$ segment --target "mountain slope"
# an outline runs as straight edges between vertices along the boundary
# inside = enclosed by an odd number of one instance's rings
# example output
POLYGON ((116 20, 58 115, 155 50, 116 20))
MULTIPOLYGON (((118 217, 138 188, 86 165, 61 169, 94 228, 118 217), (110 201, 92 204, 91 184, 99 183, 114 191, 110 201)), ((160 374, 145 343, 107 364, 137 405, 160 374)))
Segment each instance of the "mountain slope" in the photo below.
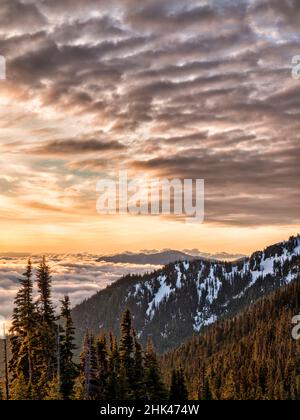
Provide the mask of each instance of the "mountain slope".
POLYGON ((174 367, 181 366, 185 371, 190 397, 194 399, 229 399, 272 400, 277 399, 284 400, 289 399, 300 400, 300 340, 292 339, 292 319, 300 312, 300 282, 294 282, 261 299, 241 314, 229 320, 223 320, 210 327, 204 332, 190 340, 178 348, 164 355, 161 360, 161 364, 166 381, 170 383, 170 373, 174 367))
POLYGON ((78 334, 78 340, 81 340, 86 329, 91 329, 96 333, 110 330, 118 335, 120 317, 126 306, 131 310, 137 335, 144 342, 151 337, 158 351, 163 352, 181 344, 195 333, 225 317, 231 317, 261 297, 298 278, 300 271, 300 236, 289 238, 289 241, 270 246, 264 252, 256 252, 249 258, 231 263, 202 260, 188 261, 170 264, 155 272, 141 276, 127 276, 111 286, 74 308, 73 315, 78 334))

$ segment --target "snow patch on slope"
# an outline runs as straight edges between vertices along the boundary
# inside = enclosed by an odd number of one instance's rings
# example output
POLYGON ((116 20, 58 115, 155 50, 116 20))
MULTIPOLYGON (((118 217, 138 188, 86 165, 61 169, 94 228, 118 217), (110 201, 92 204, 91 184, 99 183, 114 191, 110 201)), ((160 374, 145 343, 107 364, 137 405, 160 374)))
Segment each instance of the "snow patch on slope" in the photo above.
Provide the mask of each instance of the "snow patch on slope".
POLYGON ((214 266, 212 263, 209 275, 205 279, 201 279, 201 273, 199 273, 197 284, 198 300, 199 304, 205 298, 205 306, 202 310, 198 310, 194 318, 194 322, 193 327, 194 331, 199 332, 202 327, 210 325, 215 322, 216 322, 217 318, 216 316, 210 313, 210 308, 212 304, 218 297, 222 284, 220 280, 215 276, 214 271, 214 266))
POLYGON ((147 316, 151 319, 154 317, 155 311, 165 299, 167 299, 174 290, 166 283, 167 277, 168 276, 159 276, 158 280, 160 284, 159 290, 157 292, 154 296, 153 300, 149 303, 148 308, 146 312, 147 316))
MULTIPOLYGON (((269 275, 274 277, 278 275, 278 269, 282 270, 285 262, 290 262, 294 256, 300 256, 300 237, 291 246, 291 242, 278 244, 278 251, 274 245, 275 252, 271 247, 264 252, 258 252, 251 257, 232 264, 225 264, 217 262, 180 262, 171 267, 171 275, 163 270, 160 274, 145 282, 140 282, 133 287, 128 297, 134 297, 138 301, 144 299, 146 306, 146 323, 151 322, 162 304, 167 302, 171 295, 175 295, 181 289, 187 286, 187 278, 190 286, 194 281, 195 289, 187 289, 187 293, 196 294, 195 308, 192 314, 192 327, 197 333, 202 328, 216 322, 220 314, 214 307, 214 303, 218 299, 225 283, 227 292, 222 296, 225 300, 220 302, 221 307, 226 308, 231 300, 242 299, 248 289, 254 286, 259 279, 265 279, 269 275), (230 292, 234 287, 237 292, 235 296, 230 292), (234 281, 240 281, 238 288, 234 281)), ((292 282, 299 275, 299 271, 292 270, 282 279, 285 284, 292 282)), ((180 309, 176 316, 180 317, 180 309)))

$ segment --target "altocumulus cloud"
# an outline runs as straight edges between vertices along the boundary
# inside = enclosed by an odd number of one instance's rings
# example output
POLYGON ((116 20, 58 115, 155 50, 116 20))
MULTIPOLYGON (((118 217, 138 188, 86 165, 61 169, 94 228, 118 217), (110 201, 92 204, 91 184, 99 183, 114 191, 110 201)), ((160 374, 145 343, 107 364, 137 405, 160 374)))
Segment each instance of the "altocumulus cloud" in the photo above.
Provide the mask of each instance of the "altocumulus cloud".
MULTIPOLYGON (((76 171, 82 169, 92 174, 122 165, 137 171, 148 171, 151 175, 206 179, 207 208, 205 222, 232 225, 299 224, 299 190, 298 186, 299 168, 295 157, 299 156, 300 108, 300 84, 291 78, 291 58, 299 53, 299 1, 295 0, 228 0, 196 1, 162 0, 44 0, 38 1, 2 0, 0 8, 0 52, 7 57, 8 78, 5 88, 8 104, 15 103, 13 114, 7 116, 7 107, 1 107, 1 121, 7 121, 3 133, 3 158, 28 162, 28 154, 32 154, 36 170, 47 159, 54 162, 51 170, 57 177, 62 172, 80 178, 76 171), (10 122, 18 121, 21 127, 17 131, 10 122)), ((20 176, 12 164, 8 175, 14 178, 20 176)))

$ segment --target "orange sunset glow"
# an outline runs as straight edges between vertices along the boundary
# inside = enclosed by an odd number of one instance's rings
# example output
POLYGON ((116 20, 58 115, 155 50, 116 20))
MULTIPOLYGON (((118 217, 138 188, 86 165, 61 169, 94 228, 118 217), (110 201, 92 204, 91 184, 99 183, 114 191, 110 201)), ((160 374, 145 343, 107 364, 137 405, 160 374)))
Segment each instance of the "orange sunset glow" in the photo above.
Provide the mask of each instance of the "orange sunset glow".
MULTIPOLYGON (((197 248, 207 252, 220 251, 249 253, 269 243, 279 241, 300 230, 298 177, 299 119, 295 109, 299 81, 291 77, 291 58, 298 52, 291 33, 291 23, 283 13, 276 29, 272 27, 274 9, 267 11, 263 19, 255 5, 242 4, 234 11, 228 6, 216 13, 213 3, 205 16, 199 26, 196 18, 175 2, 168 13, 162 8, 156 24, 151 19, 151 5, 131 12, 129 3, 112 1, 108 8, 100 2, 43 2, 24 2, 22 10, 10 25, 2 24, 0 51, 6 61, 6 80, 0 80, 0 160, 1 164, 0 185, 0 252, 77 252, 82 251, 109 253, 127 250, 174 248, 178 249, 197 248), (163 217, 103 216, 96 213, 96 181, 104 177, 113 177, 120 168, 127 169, 134 176, 205 179, 205 223, 191 225, 163 217)), ((3 12, 13 17, 12 2, 4 1, 3 12)))

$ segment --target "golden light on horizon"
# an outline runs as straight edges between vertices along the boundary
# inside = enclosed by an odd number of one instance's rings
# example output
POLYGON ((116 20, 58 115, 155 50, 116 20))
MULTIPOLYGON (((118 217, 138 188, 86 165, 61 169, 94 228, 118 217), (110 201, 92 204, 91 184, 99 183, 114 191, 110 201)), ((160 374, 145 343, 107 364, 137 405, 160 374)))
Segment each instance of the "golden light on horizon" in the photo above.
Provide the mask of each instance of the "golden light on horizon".
POLYGON ((58 223, 31 223, 27 225, 23 223, 18 223, 13 227, 0 221, 1 236, 0 241, 0 252, 28 252, 32 253, 55 252, 63 253, 72 252, 111 253, 122 252, 126 250, 137 251, 144 249, 174 249, 179 250, 196 248, 204 252, 224 252, 249 254, 266 246, 284 240, 297 233, 299 227, 282 227, 275 231, 272 226, 266 227, 248 228, 219 226, 215 225, 182 223, 166 220, 162 220, 158 217, 148 216, 118 216, 100 217, 78 221, 65 221, 58 223))
POLYGON ((36 5, 36 14, 30 23, 2 27, 6 66, 6 80, 0 80, 0 166, 0 200, 1 252, 32 249, 36 252, 80 250, 111 252, 127 249, 156 248, 200 248, 206 251, 229 251, 249 253, 266 245, 286 238, 300 230, 298 181, 299 177, 298 148, 299 119, 295 111, 294 96, 300 84, 287 73, 273 70, 288 67, 287 58, 299 54, 289 31, 275 32, 268 16, 263 24, 256 15, 249 14, 252 40, 236 34, 236 42, 227 45, 228 28, 234 28, 232 16, 225 26, 213 21, 208 25, 189 25, 183 20, 183 27, 143 24, 135 28, 140 37, 133 36, 131 21, 116 8, 105 10, 116 26, 115 31, 96 33, 89 26, 89 19, 100 19, 103 12, 93 7, 70 10, 70 22, 54 8, 36 5), (201 225, 189 225, 159 217, 122 217, 102 218, 95 213, 97 179, 118 173, 119 168, 126 168, 130 174, 142 174, 148 179, 162 178, 205 179, 207 204, 205 223, 201 225), (190 43, 207 38, 207 47, 201 52, 190 43), (87 25, 84 31, 75 31, 72 25, 84 18, 87 25), (219 43, 213 43, 210 35, 213 29, 220 35, 219 43), (258 56, 256 62, 247 58, 247 50, 258 56), (262 54, 263 46, 271 52, 268 56, 262 54), (140 40, 151 35, 148 43, 140 40), (219 66, 215 61, 215 53, 219 58, 219 66), (16 33, 19 45, 15 49, 16 33), (46 16, 42 23, 38 18, 46 16))

